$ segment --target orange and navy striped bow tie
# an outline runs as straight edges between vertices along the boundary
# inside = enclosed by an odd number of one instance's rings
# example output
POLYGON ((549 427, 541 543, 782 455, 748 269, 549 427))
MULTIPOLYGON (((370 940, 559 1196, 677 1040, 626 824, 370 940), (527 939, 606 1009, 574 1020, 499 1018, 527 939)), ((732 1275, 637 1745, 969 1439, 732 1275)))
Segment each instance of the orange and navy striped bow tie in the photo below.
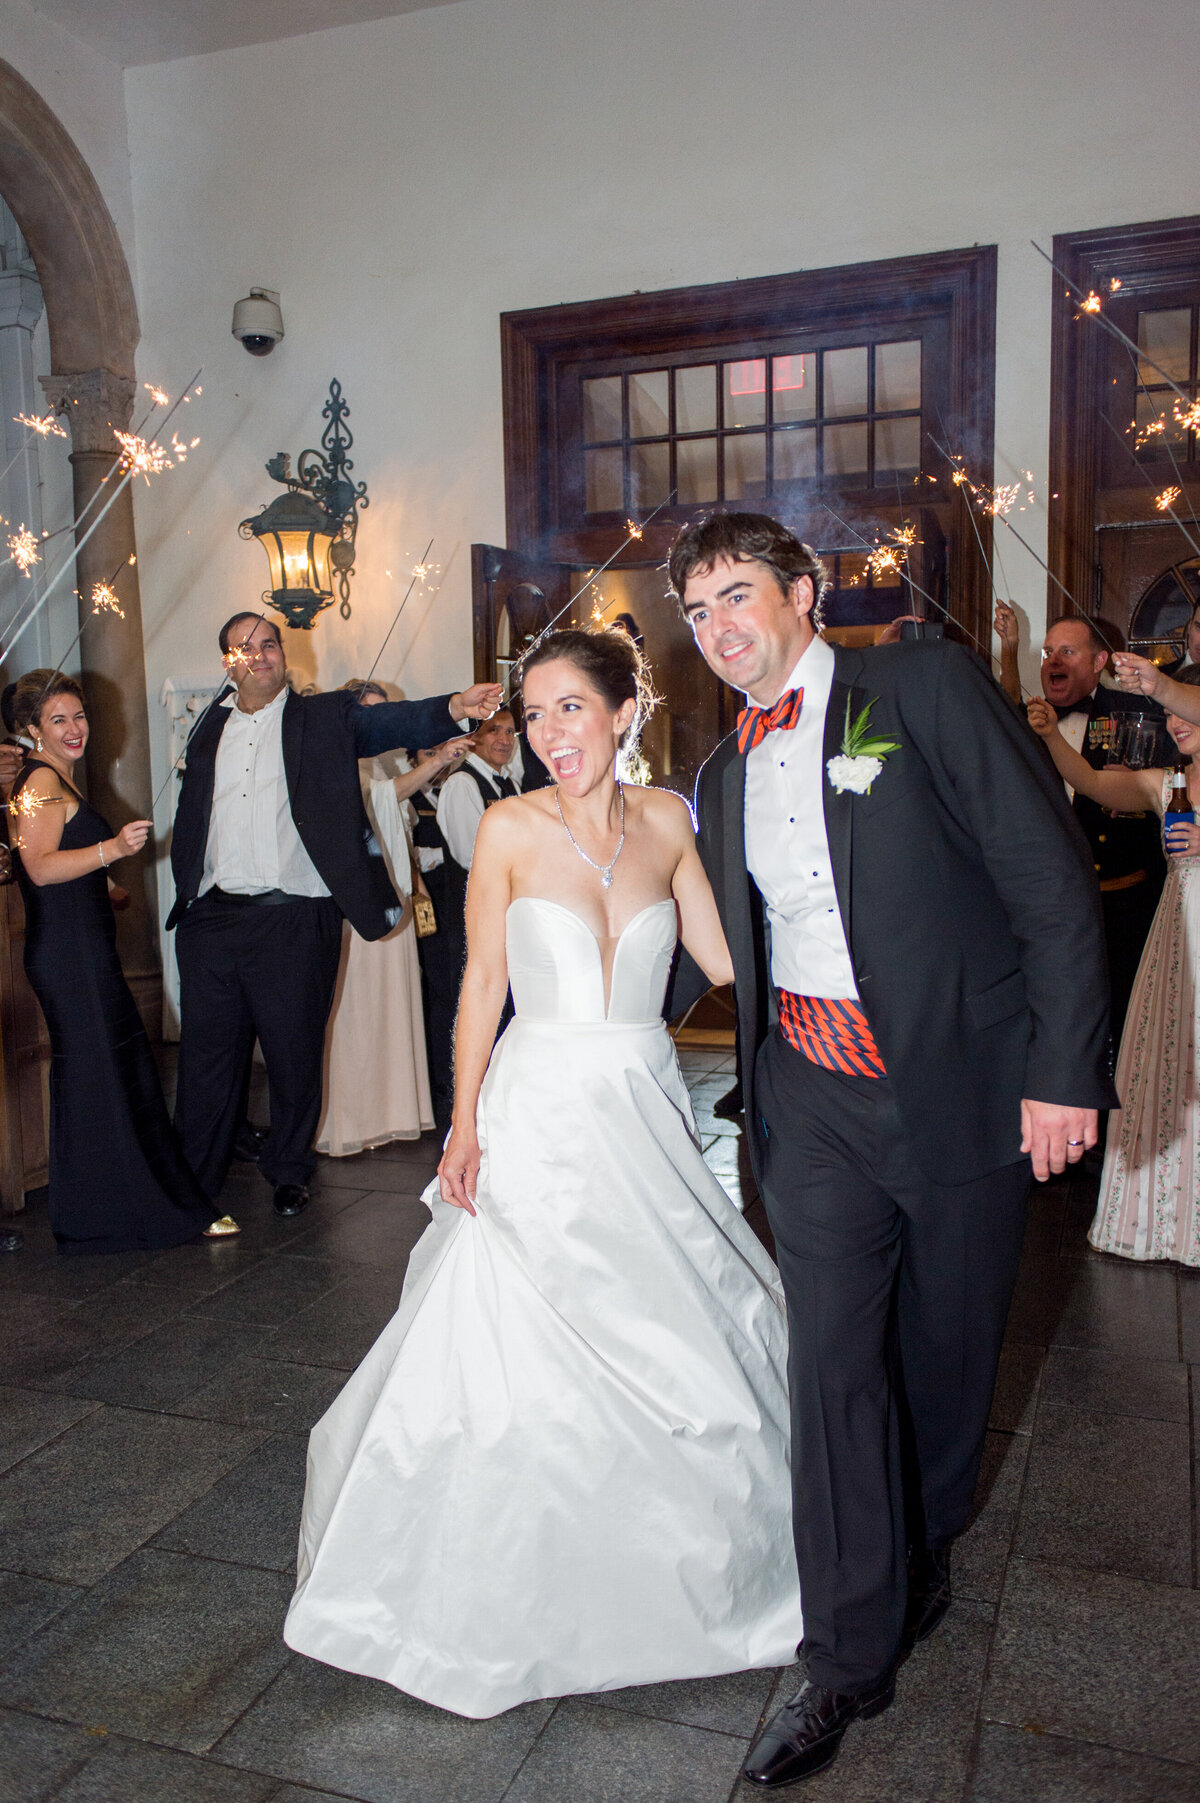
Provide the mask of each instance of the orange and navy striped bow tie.
POLYGON ((792 730, 799 724, 804 692, 801 688, 786 690, 772 708, 766 710, 751 705, 740 712, 737 721, 737 743, 739 752, 744 755, 756 747, 769 732, 777 730, 792 730))

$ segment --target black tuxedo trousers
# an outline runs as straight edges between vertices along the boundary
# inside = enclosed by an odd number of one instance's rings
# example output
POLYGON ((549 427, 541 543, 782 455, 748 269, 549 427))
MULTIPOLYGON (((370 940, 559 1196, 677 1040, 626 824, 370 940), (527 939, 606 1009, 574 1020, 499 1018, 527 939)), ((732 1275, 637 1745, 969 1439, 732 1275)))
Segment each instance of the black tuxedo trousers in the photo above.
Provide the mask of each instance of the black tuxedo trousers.
POLYGON ((794 1529, 810 1679, 850 1695, 871 1689, 896 1657, 907 1603, 907 1544, 946 1545, 966 1524, 977 1480, 1000 1348, 1020 1253, 1029 1181, 1028 1159, 958 1186, 933 1183, 912 1160, 889 1081, 842 1076, 810 1062, 774 1029, 758 1051, 755 1091, 767 1130, 761 1187, 788 1303, 794 1529))
POLYGON ((259 1172, 272 1185, 308 1183, 317 1160, 312 1149, 320 1116, 325 1030, 334 995, 341 950, 341 912, 334 899, 291 897, 272 905, 211 890, 189 908, 176 929, 182 1018, 175 1120, 187 1158, 207 1196, 218 1197, 245 1112, 255 1038, 260 1042, 269 1079, 270 1129, 259 1160, 259 1172))

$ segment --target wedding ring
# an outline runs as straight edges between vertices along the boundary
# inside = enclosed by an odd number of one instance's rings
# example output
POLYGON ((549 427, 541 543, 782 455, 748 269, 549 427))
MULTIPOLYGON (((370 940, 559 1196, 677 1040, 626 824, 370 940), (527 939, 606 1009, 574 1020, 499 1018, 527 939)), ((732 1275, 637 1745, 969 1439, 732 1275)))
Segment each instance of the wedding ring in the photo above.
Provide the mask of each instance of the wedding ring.
POLYGON ((1075 1147, 1082 1146, 1085 1142, 1082 1140, 1068 1140, 1066 1145, 1075 1147))

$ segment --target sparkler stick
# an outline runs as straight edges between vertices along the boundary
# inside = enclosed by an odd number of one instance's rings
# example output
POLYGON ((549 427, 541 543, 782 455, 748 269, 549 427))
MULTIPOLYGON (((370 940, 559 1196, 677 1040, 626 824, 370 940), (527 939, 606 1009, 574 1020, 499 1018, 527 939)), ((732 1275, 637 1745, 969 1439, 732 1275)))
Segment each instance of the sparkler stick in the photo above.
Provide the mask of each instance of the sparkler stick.
MULTIPOLYGON (((1180 489, 1168 489, 1157 495, 1156 500, 1160 512, 1168 513, 1183 535, 1192 550, 1200 557, 1200 541, 1189 532, 1187 524, 1176 512, 1173 504, 1180 494, 1180 489)), ((1125 436, 1120 433, 1105 413, 1102 418, 1117 441, 1130 455, 1135 467, 1151 487, 1155 487, 1154 477, 1137 459, 1125 436)), ((1197 523, 1193 514, 1191 523, 1197 523)))
MULTIPOLYGON (((910 578, 910 586, 940 612, 948 622, 963 631, 986 661, 990 661, 990 654, 965 624, 955 619, 948 609, 929 592, 910 578)), ((864 535, 846 521, 822 500, 821 505, 842 528, 856 538, 869 551, 875 549, 864 535)))
POLYGON ((1032 240, 1033 249, 1050 265, 1053 272, 1081 299, 1081 311, 1092 317, 1141 361, 1157 372, 1172 389, 1188 410, 1195 404, 1169 374, 1100 309, 1098 297, 1089 294, 1085 296, 1082 289, 1055 264, 1051 256, 1032 240))
POLYGON ((642 538, 645 529, 661 510, 674 500, 677 490, 673 489, 666 499, 662 502, 639 524, 627 519, 628 532, 626 537, 607 561, 598 568, 591 571, 583 584, 537 636, 529 648, 531 652, 567 613, 571 610, 590 585, 612 565, 628 545, 642 538))
POLYGON ((66 429, 58 426, 54 421, 52 413, 42 417, 19 414, 14 416, 14 422, 27 426, 27 436, 18 447, 9 461, 0 472, 0 482, 4 479, 31 444, 35 436, 67 436, 66 429))
MULTIPOLYGON (((42 608, 70 566, 72 560, 68 558, 42 592, 37 605, 22 624, 19 630, 0 651, 0 658, 7 657, 42 608)), ((75 549, 75 557, 97 529, 121 493, 137 472, 136 465, 131 461, 122 478, 82 538, 78 540, 75 549)), ((188 398, 202 371, 198 369, 161 423, 164 429, 179 407, 188 398)))
POLYGON ((364 682, 370 681, 392 634, 403 612, 414 587, 427 571, 429 555, 434 541, 432 536, 421 558, 413 570, 410 581, 399 606, 389 626, 364 682))

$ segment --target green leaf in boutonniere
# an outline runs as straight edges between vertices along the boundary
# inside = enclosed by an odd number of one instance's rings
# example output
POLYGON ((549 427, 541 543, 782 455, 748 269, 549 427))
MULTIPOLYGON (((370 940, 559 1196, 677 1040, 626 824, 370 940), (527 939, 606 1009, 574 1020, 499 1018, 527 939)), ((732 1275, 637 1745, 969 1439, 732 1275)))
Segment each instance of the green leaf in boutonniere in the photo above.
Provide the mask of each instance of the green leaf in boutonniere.
POLYGON ((874 704, 873 700, 867 703, 852 722, 848 700, 841 754, 828 760, 827 771, 831 784, 837 793, 850 792, 858 794, 869 793, 872 784, 881 772, 887 756, 901 748, 900 741, 870 735, 869 717, 874 704))

